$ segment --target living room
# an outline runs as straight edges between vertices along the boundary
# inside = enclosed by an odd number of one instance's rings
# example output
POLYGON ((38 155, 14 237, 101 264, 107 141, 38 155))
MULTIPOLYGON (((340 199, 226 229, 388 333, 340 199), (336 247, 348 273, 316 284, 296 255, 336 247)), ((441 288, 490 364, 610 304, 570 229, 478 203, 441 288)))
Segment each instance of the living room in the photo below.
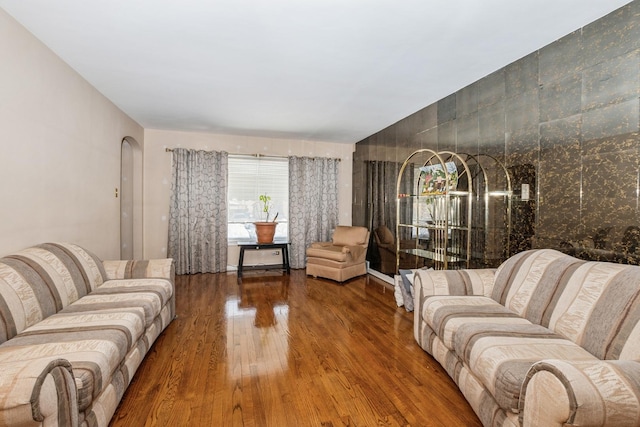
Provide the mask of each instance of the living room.
MULTIPOLYGON (((90 250, 104 260, 121 259, 121 152, 124 139, 134 148, 133 258, 139 259, 166 259, 172 154, 166 149, 184 148, 254 155, 328 157, 340 159, 339 223, 372 229, 384 224, 395 232, 395 221, 374 219, 370 211, 376 203, 388 203, 387 209, 394 209, 395 195, 384 202, 372 199, 367 170, 373 162, 401 163, 417 149, 490 155, 500 160, 512 174, 513 213, 507 257, 531 248, 557 248, 587 259, 618 260, 626 229, 639 223, 640 194, 638 190, 640 113, 640 2, 635 0, 592 22, 583 22, 555 41, 535 47, 519 59, 498 65, 487 75, 465 83, 392 121, 380 122, 377 128, 350 143, 250 131, 245 134, 197 130, 160 129, 143 126, 108 98, 4 10, 0 9, 0 52, 4 64, 0 71, 2 152, 5 163, 0 172, 4 185, 5 206, 2 210, 0 252, 2 256, 42 242, 72 242, 90 250), (531 190, 529 197, 523 197, 524 187, 531 190)), ((372 299, 384 298, 367 286, 388 292, 383 283, 372 279, 372 284, 361 282, 333 291, 346 297, 348 292, 372 299)), ((401 312, 383 318, 389 322, 412 322, 413 315, 401 312)), ((232 266, 237 258, 237 248, 231 244, 228 257, 232 266)), ((635 251, 624 259, 636 264, 635 251)))

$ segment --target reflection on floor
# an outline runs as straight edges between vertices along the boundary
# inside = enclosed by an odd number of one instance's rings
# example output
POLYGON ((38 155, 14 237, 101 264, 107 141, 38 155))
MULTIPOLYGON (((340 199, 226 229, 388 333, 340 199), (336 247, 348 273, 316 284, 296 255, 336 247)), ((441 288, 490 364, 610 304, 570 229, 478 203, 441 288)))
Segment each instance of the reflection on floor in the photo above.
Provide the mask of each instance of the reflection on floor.
POLYGON ((292 270, 290 275, 277 271, 247 271, 240 283, 235 273, 189 275, 176 277, 176 318, 158 339, 136 373, 110 426, 304 426, 451 425, 480 426, 479 422, 457 387, 438 363, 420 349, 413 338, 413 315, 395 305, 390 286, 371 276, 363 276, 341 284, 327 280, 307 277, 304 270, 292 270))
POLYGON ((288 368, 289 339, 288 322, 289 308, 288 303, 289 275, 279 272, 252 272, 244 274, 242 279, 238 279, 239 295, 228 299, 225 305, 226 317, 234 321, 227 321, 227 353, 232 358, 239 357, 243 359, 241 364, 234 363, 229 365, 229 376, 236 379, 247 375, 258 376, 285 372, 288 368), (251 329, 249 323, 256 327, 251 329), (238 344, 238 339, 243 341, 238 344))

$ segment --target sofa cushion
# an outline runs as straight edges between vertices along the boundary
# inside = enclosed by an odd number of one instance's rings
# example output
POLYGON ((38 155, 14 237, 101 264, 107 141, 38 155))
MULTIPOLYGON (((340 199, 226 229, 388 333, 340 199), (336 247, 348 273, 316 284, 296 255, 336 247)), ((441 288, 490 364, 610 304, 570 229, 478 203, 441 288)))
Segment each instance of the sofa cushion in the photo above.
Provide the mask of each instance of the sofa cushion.
POLYGON ((100 262, 95 256, 76 245, 48 243, 29 248, 0 259, 0 344, 29 327, 64 308, 103 283, 105 274, 100 262))
POLYGON ((438 335, 448 349, 453 350, 457 332, 460 326, 469 323, 481 324, 488 323, 529 324, 530 322, 520 317, 488 297, 480 296, 431 296, 423 302, 421 315, 430 328, 438 335))
POLYGON ((640 360, 640 267, 636 266, 601 262, 586 262, 576 269, 566 281, 561 293, 555 300, 549 313, 549 328, 575 342, 586 349, 599 359, 615 360, 613 359, 640 360))
POLYGON ((111 382, 112 376, 138 341, 144 331, 144 317, 142 310, 130 309, 122 309, 95 313, 72 314, 60 313, 52 316, 33 326, 0 346, 0 361, 19 360, 23 358, 35 358, 54 356, 67 360, 71 363, 73 375, 76 383, 78 404, 81 411, 89 407, 92 402, 111 382))
POLYGON ((0 361, 27 355, 39 357, 56 355, 71 362, 76 383, 80 410, 88 408, 96 397, 112 382, 112 377, 119 368, 128 353, 133 350, 146 330, 152 326, 173 294, 171 282, 165 279, 131 279, 107 281, 100 288, 59 312, 39 322, 0 346, 0 361))
POLYGON ((428 273, 417 271, 420 276, 424 296, 441 295, 473 295, 490 297, 492 293, 494 279, 496 269, 487 268, 481 269, 441 270, 426 269, 428 273))
POLYGON ((62 260, 66 257, 75 264, 82 275, 86 288, 86 292, 80 293, 80 297, 100 286, 106 279, 106 274, 101 259, 90 251, 74 244, 68 243, 45 243, 32 248, 27 249, 26 251, 36 248, 47 251, 62 260))
POLYGON ((548 319, 548 314, 558 294, 566 284, 567 278, 571 276, 572 272, 585 262, 555 250, 545 249, 526 251, 516 254, 503 263, 496 272, 492 298, 517 314, 537 324, 549 325, 543 321, 548 319))
POLYGON ((530 368, 534 363, 546 359, 559 359, 576 361, 595 360, 594 356, 576 344, 542 326, 529 323, 513 324, 477 324, 472 321, 460 325, 456 334, 454 348, 455 353, 493 396, 497 403, 503 410, 517 413, 521 389, 530 368))
POLYGON ((173 293, 173 287, 170 281, 165 279, 122 279, 107 281, 98 289, 65 309, 64 312, 71 313, 77 313, 124 308, 135 308, 143 310, 145 318, 145 328, 151 324, 171 297, 173 293))

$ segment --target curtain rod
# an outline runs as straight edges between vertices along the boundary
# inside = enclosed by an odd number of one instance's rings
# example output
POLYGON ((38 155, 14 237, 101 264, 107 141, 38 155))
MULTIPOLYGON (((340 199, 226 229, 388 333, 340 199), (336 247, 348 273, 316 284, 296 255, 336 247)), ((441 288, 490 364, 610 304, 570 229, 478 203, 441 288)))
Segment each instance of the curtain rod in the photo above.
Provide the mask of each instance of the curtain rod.
MULTIPOLYGON (((243 156, 258 157, 256 158, 263 157, 267 157, 284 158, 288 158, 288 156, 269 155, 259 154, 258 153, 254 154, 250 154, 242 153, 244 154, 236 153, 228 153, 229 155, 238 156, 243 156)), ((173 152, 174 150, 175 149, 169 148, 165 148, 166 153, 167 152, 173 152)))
MULTIPOLYGON (((293 156, 272 155, 268 155, 256 153, 257 154, 236 153, 229 153, 229 155, 236 156, 241 156, 254 157, 258 158, 263 157, 278 158, 287 159, 293 156)), ((175 150, 171 148, 166 147, 165 150, 167 152, 172 152, 175 150)), ((324 157, 315 156, 311 158, 326 158, 324 157)), ((339 161, 341 161, 341 159, 339 158, 335 158, 339 161)), ((304 156, 297 156, 300 157, 306 157, 304 156)))

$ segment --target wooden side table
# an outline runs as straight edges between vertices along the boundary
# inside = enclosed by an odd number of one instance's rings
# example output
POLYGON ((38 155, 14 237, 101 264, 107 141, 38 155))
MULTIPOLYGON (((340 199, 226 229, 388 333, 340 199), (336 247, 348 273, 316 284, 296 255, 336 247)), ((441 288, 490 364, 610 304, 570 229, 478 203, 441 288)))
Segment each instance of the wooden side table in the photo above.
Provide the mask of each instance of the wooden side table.
POLYGON ((255 243, 257 242, 239 242, 238 245, 240 247, 239 260, 237 270, 238 277, 241 277, 244 269, 281 269, 285 270, 288 275, 290 271, 288 248, 289 242, 255 243), (262 250, 265 249, 280 249, 282 256, 282 264, 269 265, 265 265, 246 267, 243 266, 244 254, 246 250, 262 250))

